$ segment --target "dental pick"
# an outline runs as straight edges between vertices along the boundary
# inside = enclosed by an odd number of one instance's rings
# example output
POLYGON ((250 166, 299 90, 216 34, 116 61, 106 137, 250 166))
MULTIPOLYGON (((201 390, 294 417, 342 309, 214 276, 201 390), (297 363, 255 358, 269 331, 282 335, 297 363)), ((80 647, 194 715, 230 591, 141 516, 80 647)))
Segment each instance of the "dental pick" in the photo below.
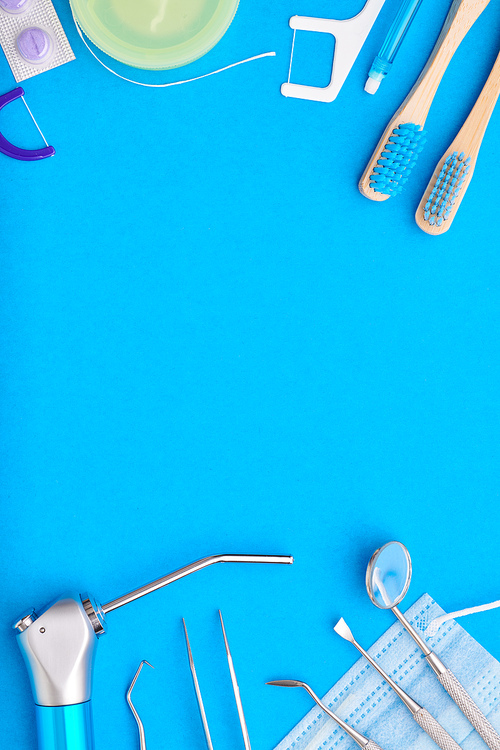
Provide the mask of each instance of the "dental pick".
POLYGON ((399 686, 395 683, 379 665, 360 645, 354 638, 350 629, 342 617, 334 627, 335 632, 343 638, 353 644, 369 663, 382 677, 398 696, 411 713, 414 719, 420 726, 442 750, 461 750, 458 744, 429 712, 415 701, 399 686))
POLYGON ((182 618, 184 629, 187 649, 190 668, 200 714, 207 744, 209 750, 213 750, 213 746, 209 729, 205 710, 203 702, 200 688, 196 672, 193 658, 185 620, 182 618))
POLYGON ((221 611, 219 609, 219 614, 225 646, 228 664, 236 703, 245 747, 245 750, 251 750, 250 740, 245 718, 238 684, 233 662, 228 642, 222 615, 221 611))
POLYGON ((140 743, 140 750, 146 750, 146 744, 144 727, 139 715, 132 701, 131 697, 132 691, 144 665, 146 664, 154 669, 153 665, 152 665, 144 659, 140 664, 127 692, 126 697, 129 706, 137 723, 139 731, 140 743))
POLYGON ((381 750, 380 746, 372 740, 370 740, 356 730, 351 727, 333 713, 320 699, 314 692, 310 686, 303 682, 294 680, 278 680, 265 683, 272 686, 292 687, 303 687, 323 711, 329 716, 362 748, 366 750, 381 750))
POLYGON ((62 597, 37 612, 32 608, 15 622, 13 627, 17 633, 17 640, 29 672, 35 707, 40 750, 67 750, 71 748, 94 750, 94 736, 91 703, 94 656, 98 638, 106 632, 105 623, 106 615, 140 598, 207 567, 220 563, 293 564, 293 557, 288 555, 220 554, 200 559, 108 602, 101 606, 88 594, 62 597))

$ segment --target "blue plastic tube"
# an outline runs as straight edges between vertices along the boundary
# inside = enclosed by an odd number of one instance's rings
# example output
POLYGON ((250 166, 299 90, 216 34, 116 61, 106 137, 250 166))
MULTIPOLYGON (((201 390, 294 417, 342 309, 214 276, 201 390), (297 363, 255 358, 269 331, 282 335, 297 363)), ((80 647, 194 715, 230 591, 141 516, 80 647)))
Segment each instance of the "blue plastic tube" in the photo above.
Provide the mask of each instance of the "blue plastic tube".
POLYGON ((365 89, 368 93, 373 94, 377 91, 380 83, 389 72, 398 51, 415 16, 421 4, 422 0, 402 0, 399 10, 389 30, 385 40, 378 54, 372 64, 367 81, 365 85, 365 89))

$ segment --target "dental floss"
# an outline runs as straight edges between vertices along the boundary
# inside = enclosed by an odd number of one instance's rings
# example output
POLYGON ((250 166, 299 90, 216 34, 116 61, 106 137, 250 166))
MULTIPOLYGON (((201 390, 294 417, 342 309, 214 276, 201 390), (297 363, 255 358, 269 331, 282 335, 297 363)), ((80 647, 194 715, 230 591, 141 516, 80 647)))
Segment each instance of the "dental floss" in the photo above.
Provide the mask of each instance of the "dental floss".
POLYGON ((238 8, 239 0, 141 0, 69 0, 69 4, 83 32, 98 49, 121 63, 140 69, 165 70, 184 66, 204 56, 217 44, 230 27, 238 8))
POLYGON ((190 79, 158 84, 154 84, 142 82, 122 76, 103 62, 95 53, 87 42, 76 18, 73 13, 73 18, 79 35, 84 44, 95 59, 108 71, 120 79, 134 84, 139 86, 151 88, 164 88, 196 81, 222 72, 236 66, 262 58, 276 56, 276 51, 264 53, 242 60, 236 62, 214 71, 190 79))
POLYGON ((21 98, 34 123, 40 134, 47 147, 49 146, 49 145, 42 132, 27 103, 24 97, 22 94, 21 98))
MULTIPOLYGON (((384 750, 436 750, 436 745, 427 735, 423 734, 399 700, 378 675, 363 659, 359 659, 323 698, 323 702, 350 725, 362 733, 375 737, 384 750)), ((478 705, 495 727, 500 728, 500 663, 456 622, 447 623, 434 637, 428 635, 428 624, 444 611, 428 594, 424 594, 405 613, 413 625, 439 656, 443 656, 478 705)), ((485 750, 484 742, 434 677, 422 654, 406 631, 397 621, 368 650, 371 656, 377 659, 394 680, 433 713, 459 744, 467 750, 485 750)), ((308 713, 277 746, 275 750, 331 750, 346 747, 346 737, 325 714, 315 708, 308 713)))

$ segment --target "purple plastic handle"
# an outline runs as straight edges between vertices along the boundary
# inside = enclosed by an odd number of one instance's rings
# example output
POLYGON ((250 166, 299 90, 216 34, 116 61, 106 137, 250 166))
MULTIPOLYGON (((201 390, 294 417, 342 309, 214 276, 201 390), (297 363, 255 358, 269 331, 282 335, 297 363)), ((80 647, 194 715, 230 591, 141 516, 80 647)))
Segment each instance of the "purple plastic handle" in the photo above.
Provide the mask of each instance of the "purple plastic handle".
MULTIPOLYGON (((0 132, 0 152, 12 158, 25 161, 31 161, 40 160, 55 155, 55 149, 51 146, 47 146, 41 149, 34 150, 22 149, 10 143, 0 132)), ((12 91, 0 96, 0 110, 9 103, 25 95, 24 91, 21 87, 17 87, 12 91)))

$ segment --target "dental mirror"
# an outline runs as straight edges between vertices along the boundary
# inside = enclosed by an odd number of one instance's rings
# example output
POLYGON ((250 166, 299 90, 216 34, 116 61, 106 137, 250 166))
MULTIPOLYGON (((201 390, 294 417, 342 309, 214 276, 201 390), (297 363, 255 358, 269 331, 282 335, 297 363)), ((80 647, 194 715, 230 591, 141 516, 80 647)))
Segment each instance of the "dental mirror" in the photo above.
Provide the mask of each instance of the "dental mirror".
POLYGON ((366 574, 366 587, 371 600, 377 607, 384 609, 392 609, 400 603, 406 594, 410 585, 412 569, 410 556, 408 551, 402 543, 395 541, 391 541, 379 548, 373 555, 368 564, 366 574))
POLYGON ((450 669, 446 667, 436 653, 430 649, 429 645, 398 608, 408 590, 411 578, 412 567, 409 552, 401 542, 392 541, 379 548, 373 555, 368 564, 366 574, 366 587, 371 600, 378 608, 391 610, 421 650, 426 660, 447 692, 491 750, 500 750, 500 736, 450 669))

